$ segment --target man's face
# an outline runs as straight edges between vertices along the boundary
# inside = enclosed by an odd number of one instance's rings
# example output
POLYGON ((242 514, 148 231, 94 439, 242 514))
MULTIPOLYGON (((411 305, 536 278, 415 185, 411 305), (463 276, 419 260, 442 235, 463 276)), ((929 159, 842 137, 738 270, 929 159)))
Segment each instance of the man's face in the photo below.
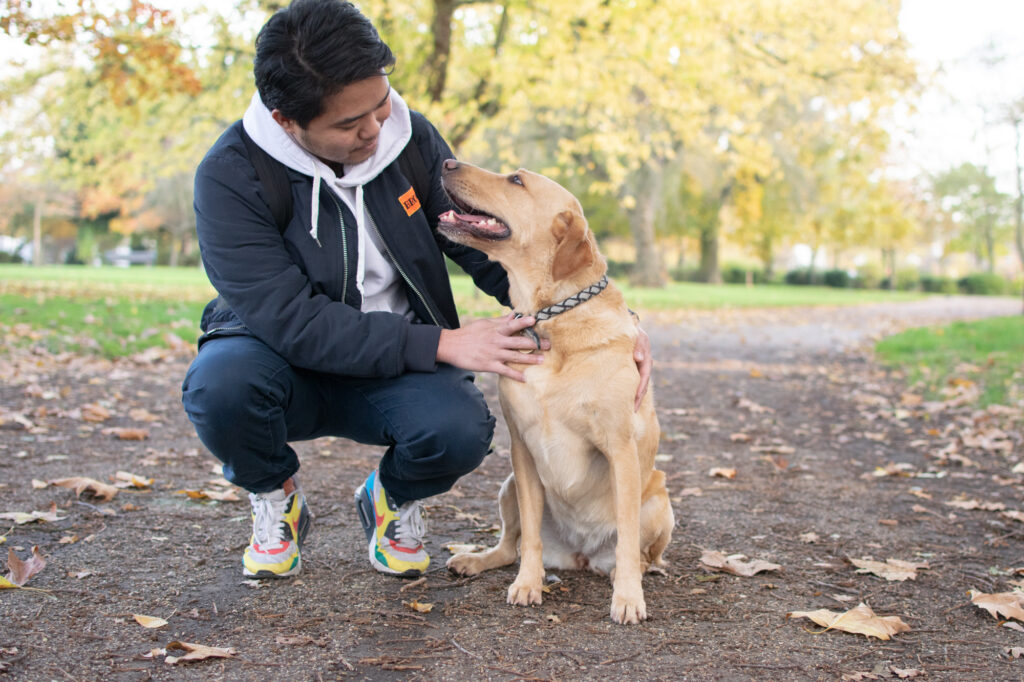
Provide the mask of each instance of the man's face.
POLYGON ((340 171, 340 164, 353 165, 368 159, 377 149, 381 126, 391 113, 390 85, 386 76, 380 75, 349 84, 336 94, 325 99, 323 112, 303 128, 295 120, 286 118, 276 108, 272 113, 275 120, 305 149, 335 169, 340 171))

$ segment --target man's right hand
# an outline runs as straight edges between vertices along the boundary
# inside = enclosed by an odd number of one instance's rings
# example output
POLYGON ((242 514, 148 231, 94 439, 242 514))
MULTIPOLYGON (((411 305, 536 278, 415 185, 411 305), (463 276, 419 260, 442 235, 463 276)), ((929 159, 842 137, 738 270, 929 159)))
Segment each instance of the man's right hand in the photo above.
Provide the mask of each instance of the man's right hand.
MULTIPOLYGON (((476 320, 458 329, 442 329, 437 352, 437 360, 464 369, 475 371, 491 372, 520 381, 526 381, 523 373, 510 367, 508 363, 529 364, 539 364, 543 362, 543 354, 537 350, 533 340, 519 333, 536 323, 533 317, 516 318, 510 314, 504 317, 476 320), (520 350, 534 350, 529 355, 520 350)), ((550 341, 541 340, 541 350, 550 350, 550 341)))

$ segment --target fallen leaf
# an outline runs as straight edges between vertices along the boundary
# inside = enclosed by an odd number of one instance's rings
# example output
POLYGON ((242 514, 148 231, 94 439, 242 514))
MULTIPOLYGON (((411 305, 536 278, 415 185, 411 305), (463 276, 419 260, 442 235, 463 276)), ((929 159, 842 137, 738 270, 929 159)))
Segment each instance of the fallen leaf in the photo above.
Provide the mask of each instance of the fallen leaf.
POLYGON ((752 440, 752 436, 748 434, 744 433, 734 433, 729 436, 731 442, 748 442, 752 440))
POLYGON ((319 640, 307 635, 278 635, 275 639, 275 643, 285 645, 294 646, 315 645, 320 647, 324 647, 328 644, 324 639, 319 640))
POLYGON ((680 496, 702 496, 702 492, 701 488, 697 487, 692 487, 688 488, 683 488, 680 492, 680 496))
POLYGON ((83 492, 88 492, 103 500, 108 501, 118 494, 118 490, 115 486, 106 484, 91 478, 83 477, 73 477, 49 481, 51 485, 75 489, 76 497, 80 497, 83 492))
POLYGON ((154 479, 141 476, 125 471, 117 471, 114 478, 120 483, 114 484, 118 487, 130 487, 144 489, 153 485, 154 479))
POLYGON ((135 621, 146 628, 155 629, 163 627, 167 625, 168 621, 162 618, 136 614, 132 614, 135 621))
POLYGON ((24 561, 18 558, 13 548, 9 548, 7 565, 8 573, 0 579, 0 589, 23 587, 29 580, 46 566, 46 561, 40 553, 37 546, 32 546, 30 558, 24 561))
POLYGON ((1009 511, 1004 511, 1000 513, 1000 516, 1007 519, 1016 521, 1024 523, 1024 512, 1015 510, 1009 511))
POLYGON ((103 422, 111 417, 111 412, 102 406, 94 403, 90 403, 80 406, 81 417, 84 421, 93 422, 103 422))
POLYGON ((1024 592, 1017 591, 987 594, 972 589, 968 591, 973 603, 989 612, 995 618, 1014 618, 1024 622, 1024 592))
POLYGON ((483 545, 475 544, 467 544, 454 543, 447 545, 448 551, 453 554, 464 553, 472 553, 477 552, 485 548, 483 545))
POLYGON ((174 494, 185 494, 191 499, 199 500, 203 499, 207 499, 219 501, 228 501, 235 502, 242 501, 234 490, 221 491, 208 489, 198 490, 193 490, 183 489, 178 491, 174 494))
POLYGON ((819 541, 820 537, 814 532, 808 532, 798 536, 800 541, 806 544, 813 544, 819 541))
POLYGON ((420 613, 427 613, 431 612, 434 606, 432 603, 421 603, 416 600, 409 602, 401 602, 407 606, 411 609, 416 611, 420 613))
POLYGON ((953 500, 944 503, 945 505, 960 509, 967 510, 1002 511, 1006 509, 1005 504, 996 502, 982 502, 972 499, 970 500, 953 500))
POLYGON ((146 429, 119 427, 112 427, 101 430, 103 435, 112 435, 121 440, 130 441, 140 441, 145 440, 149 437, 149 433, 146 429))
POLYGON ((1008 647, 1003 650, 1005 654, 1014 659, 1021 658, 1024 654, 1024 647, 1008 647))
POLYGON ((735 403, 736 408, 746 409, 754 414, 767 413, 775 412, 772 408, 759 405, 745 398, 740 397, 735 403))
POLYGON ((746 577, 750 577, 762 571, 778 570, 782 568, 780 565, 761 560, 754 560, 746 563, 742 560, 746 557, 740 553, 728 556, 721 552, 712 550, 703 550, 700 561, 705 565, 731 574, 746 577))
POLYGON ((914 678, 925 675, 925 671, 918 669, 903 669, 892 666, 890 666, 890 671, 898 677, 902 679, 907 679, 914 678))
POLYGON ((917 563, 890 558, 883 562, 871 560, 869 557, 864 559, 850 559, 851 563, 857 567, 857 573, 870 573, 890 581, 904 581, 908 579, 914 580, 917 576, 917 570, 930 568, 927 562, 917 563))
POLYGON ((201 660, 205 660, 211 658, 228 658, 232 657, 237 653, 235 649, 231 648, 219 648, 179 641, 173 641, 167 645, 166 650, 180 650, 188 652, 183 656, 166 656, 165 663, 174 665, 180 662, 185 662, 201 660))
POLYGON ((734 468, 729 468, 715 467, 710 470, 708 475, 712 477, 720 477, 728 479, 734 479, 738 471, 734 468))
POLYGON ((856 607, 843 613, 838 613, 825 609, 821 609, 814 611, 803 611, 787 613, 787 617, 800 618, 807 618, 824 627, 826 632, 833 629, 855 634, 862 634, 868 637, 875 637, 882 640, 889 640, 891 636, 906 631, 910 631, 910 627, 897 616, 878 617, 866 604, 862 603, 856 607))
POLYGON ((63 520, 68 517, 59 517, 55 502, 51 502, 49 510, 45 512, 39 511, 32 511, 31 513, 15 512, 8 512, 0 513, 0 519, 8 519, 19 525, 37 521, 54 522, 63 520))
POLYGON ((151 422, 157 421, 161 418, 142 408, 138 408, 130 410, 129 415, 131 419, 136 421, 151 422))

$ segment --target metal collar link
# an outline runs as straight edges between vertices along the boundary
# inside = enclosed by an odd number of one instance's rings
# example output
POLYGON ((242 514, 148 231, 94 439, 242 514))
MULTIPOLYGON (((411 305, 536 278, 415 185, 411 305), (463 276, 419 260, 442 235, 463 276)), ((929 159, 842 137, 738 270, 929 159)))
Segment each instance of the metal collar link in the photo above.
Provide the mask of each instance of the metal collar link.
MULTIPOLYGON (((608 286, 608 275, 604 275, 598 282, 565 299, 558 303, 553 304, 542 309, 533 315, 538 322, 546 320, 565 312, 596 296, 608 286)), ((540 338, 532 326, 522 330, 520 333, 531 338, 539 351, 541 347, 540 338)), ((528 316, 522 313, 515 313, 513 318, 517 319, 528 316)))

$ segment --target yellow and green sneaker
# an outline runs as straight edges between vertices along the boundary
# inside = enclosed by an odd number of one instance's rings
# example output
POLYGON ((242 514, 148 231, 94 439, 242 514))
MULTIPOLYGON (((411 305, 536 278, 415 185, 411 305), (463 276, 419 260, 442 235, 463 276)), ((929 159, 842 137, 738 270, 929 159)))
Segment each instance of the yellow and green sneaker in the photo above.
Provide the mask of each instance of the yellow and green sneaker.
POLYGON ((397 507, 380 483, 377 471, 369 475, 364 484, 355 491, 355 501, 359 517, 368 541, 368 552, 371 565, 377 570, 383 573, 411 578, 420 576, 429 567, 430 559, 423 545, 425 527, 422 517, 422 505, 417 499, 397 507))
POLYGON ((281 578, 297 575, 301 570, 301 546, 310 527, 312 518, 301 489, 293 477, 295 489, 287 495, 283 489, 259 494, 249 493, 252 507, 253 531, 250 542, 243 556, 243 574, 249 578, 281 578))

